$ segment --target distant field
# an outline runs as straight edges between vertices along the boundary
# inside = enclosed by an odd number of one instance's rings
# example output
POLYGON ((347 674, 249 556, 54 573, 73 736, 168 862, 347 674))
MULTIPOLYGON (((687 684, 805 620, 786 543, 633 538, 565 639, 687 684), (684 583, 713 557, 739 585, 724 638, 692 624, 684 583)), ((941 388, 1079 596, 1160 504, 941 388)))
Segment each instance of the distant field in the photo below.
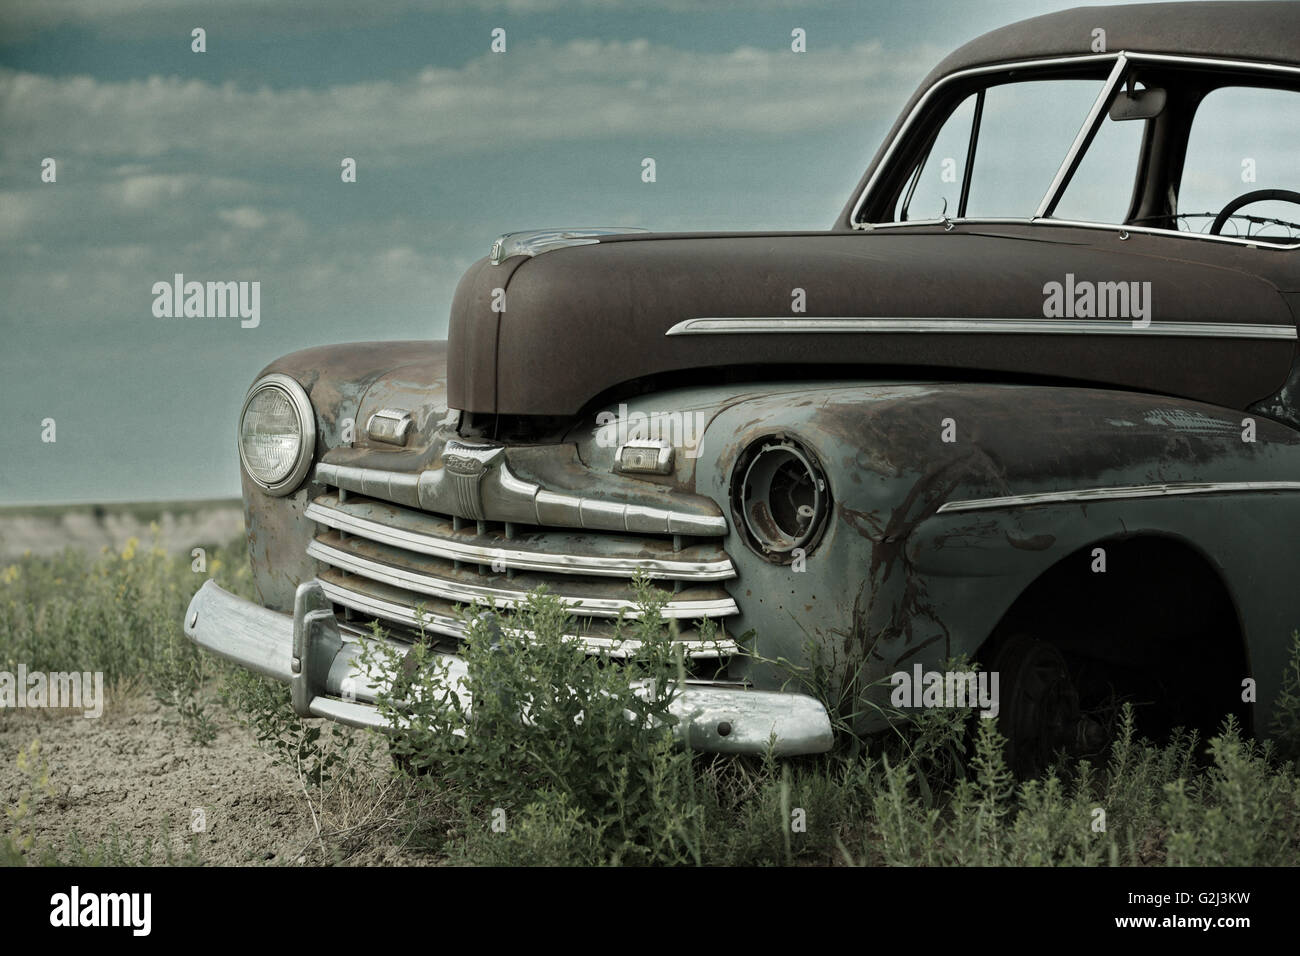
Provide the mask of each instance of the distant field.
POLYGON ((199 546, 211 548, 229 541, 243 532, 242 505, 238 499, 215 499, 211 500, 137 503, 0 506, 0 561, 12 561, 28 553, 37 556, 54 555, 69 547, 94 553, 106 547, 119 552, 132 537, 151 546, 156 534, 158 545, 169 553, 180 554, 199 546))

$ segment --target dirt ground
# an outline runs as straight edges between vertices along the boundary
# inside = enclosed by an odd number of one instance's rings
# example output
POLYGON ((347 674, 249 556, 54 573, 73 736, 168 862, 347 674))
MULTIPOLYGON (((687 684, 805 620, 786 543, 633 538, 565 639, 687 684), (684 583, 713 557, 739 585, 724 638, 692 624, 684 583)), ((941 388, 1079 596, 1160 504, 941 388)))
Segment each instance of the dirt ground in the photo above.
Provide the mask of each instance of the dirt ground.
MULTIPOLYGON (((90 848, 115 837, 135 848, 132 862, 165 863, 168 844, 178 857, 193 839, 198 862, 208 865, 293 865, 344 862, 351 864, 417 863, 373 832, 363 846, 348 846, 330 834, 351 826, 366 829, 374 822, 364 818, 384 801, 371 801, 368 807, 338 805, 342 799, 315 792, 310 806, 294 769, 276 763, 248 731, 214 707, 218 736, 206 747, 193 743, 175 713, 141 692, 92 720, 71 712, 11 710, 0 712, 0 805, 11 807, 30 786, 16 765, 19 750, 39 739, 54 794, 38 796, 23 829, 38 849, 50 849, 69 863, 74 837, 90 848), (202 811, 202 832, 191 832, 196 809, 202 811), (324 830, 324 839, 318 838, 313 809, 324 830)), ((384 751, 374 751, 361 758, 377 792, 391 785, 384 751)))

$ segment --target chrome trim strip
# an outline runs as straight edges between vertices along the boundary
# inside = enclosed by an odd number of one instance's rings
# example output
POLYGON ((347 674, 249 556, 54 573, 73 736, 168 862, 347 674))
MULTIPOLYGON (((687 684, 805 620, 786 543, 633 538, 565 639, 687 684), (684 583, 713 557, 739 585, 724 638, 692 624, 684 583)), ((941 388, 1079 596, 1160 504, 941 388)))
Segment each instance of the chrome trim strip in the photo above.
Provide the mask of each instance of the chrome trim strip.
POLYGON ((1103 230, 1115 233, 1135 233, 1203 240, 1240 245, 1250 248, 1288 250, 1300 248, 1300 242, 1289 244, 1270 242, 1259 237, 1222 236, 1192 231, 1163 229, 1155 227, 1051 218, 968 218, 955 217, 948 220, 937 219, 868 224, 859 224, 859 231, 871 232, 925 226, 942 226, 948 224, 955 226, 1026 225, 1049 227, 1054 226, 1103 230))
POLYGON ((1062 226, 1105 230, 1118 233, 1139 233, 1151 235, 1234 244, 1256 249, 1279 250, 1291 250, 1300 249, 1300 241, 1289 244, 1272 242, 1256 237, 1223 236, 1191 231, 1163 229, 1155 227, 1048 218, 1028 220, 1031 224, 1049 226, 1062 226))
POLYGON ((935 219, 915 220, 875 223, 863 223, 858 225, 861 231, 874 231, 888 229, 895 229, 922 226, 939 226, 971 224, 1012 224, 1027 225, 1036 223, 1040 220, 1030 217, 996 217, 978 218, 953 216, 947 219, 939 218, 935 219))
MULTIPOLYGON (((457 618, 425 610, 422 617, 411 607, 347 589, 325 580, 316 579, 328 599, 335 603, 381 618, 457 638, 463 638, 467 632, 466 625, 457 618)), ((580 643, 588 653, 607 652, 611 658, 628 657, 641 649, 643 643, 635 639, 618 640, 613 638, 576 634, 565 634, 564 640, 580 643)), ((674 640, 674 644, 684 647, 687 656, 693 659, 717 658, 734 655, 739 649, 736 642, 728 638, 721 638, 709 641, 689 640, 674 640)), ((534 633, 524 630, 524 637, 532 637, 534 633)))
POLYGON ((1125 51, 1125 55, 1131 60, 1140 60, 1175 63, 1183 63, 1206 67, 1252 71, 1259 71, 1285 73, 1300 75, 1300 67, 1272 63, 1265 61, 1237 60, 1176 54, 1166 54, 1125 51))
POLYGON ((937 513, 951 513, 1045 504, 1103 501, 1110 500, 1203 494, 1251 492, 1300 492, 1300 481, 1246 481, 1242 482, 1190 482, 1077 489, 1069 491, 1036 493, 988 498, 959 500, 946 502, 937 509, 937 513))
POLYGON ((419 496, 419 474, 336 464, 322 460, 316 465, 314 479, 317 483, 329 485, 371 497, 417 509, 421 507, 419 496))
POLYGON ((534 524, 544 527, 655 534, 719 537, 727 533, 727 519, 719 513, 708 514, 666 509, 647 505, 588 498, 566 491, 552 491, 516 476, 509 468, 503 446, 478 446, 450 439, 443 450, 443 465, 418 472, 399 472, 322 462, 316 465, 315 481, 425 511, 468 518, 534 524))
POLYGON ((1112 70, 1092 106, 1040 203, 1036 212, 1036 217, 1046 217, 1064 183, 1073 172, 1073 165, 1096 127, 1108 101, 1127 68, 1128 59, 1125 53, 1121 51, 1112 70))
MULTIPOLYGON (((1300 75, 1300 67, 1256 61, 1231 60, 1170 54, 1145 53, 1126 50, 1113 53, 1010 62, 962 70, 939 79, 919 99, 888 146, 874 172, 859 194, 849 218, 851 228, 859 232, 884 228, 944 224, 944 220, 919 220, 910 222, 862 223, 856 221, 867 198, 893 157, 897 147, 935 91, 954 80, 980 74, 1073 63, 1084 63, 1121 56, 1129 61, 1145 61, 1188 64, 1192 66, 1300 75)), ((1047 225, 1057 225, 1206 240, 1272 250, 1300 250, 1300 242, 1285 244, 1232 236, 1216 236, 1200 233, 1143 226, 1070 220, 1050 219, 1040 216, 1045 203, 1040 203, 1040 214, 1030 219, 1001 217, 979 218, 949 218, 952 224, 1007 223, 1020 222, 1047 225)), ((1048 199, 1056 200, 1050 187, 1048 199)))
MULTIPOLYGON (((472 604, 481 600, 489 601, 496 607, 514 609, 527 604, 529 591, 464 583, 408 570, 337 548, 320 540, 312 540, 306 550, 307 555, 334 567, 393 586, 424 593, 460 603, 472 604)), ((557 594, 558 600, 575 613, 584 616, 616 618, 621 612, 630 619, 638 618, 636 601, 632 599, 604 598, 586 598, 557 594)), ((690 619, 725 616, 739 613, 738 607, 732 598, 702 600, 670 600, 661 611, 663 618, 690 619)))
POLYGON ((1241 323, 1176 322, 1154 322, 1144 327, 1135 327, 1131 320, 1105 319, 1078 320, 1058 319, 906 318, 750 316, 746 317, 702 317, 684 320, 671 327, 665 335, 780 333, 887 333, 1136 335, 1167 337, 1270 339, 1296 340, 1296 326, 1241 323))
POLYGON ((473 545, 410 532, 355 516, 312 501, 305 510, 305 517, 326 526, 393 546, 448 559, 491 565, 495 560, 510 568, 536 571, 629 577, 639 570, 654 578, 693 580, 721 580, 735 577, 735 567, 729 559, 705 562, 608 557, 543 553, 473 545))

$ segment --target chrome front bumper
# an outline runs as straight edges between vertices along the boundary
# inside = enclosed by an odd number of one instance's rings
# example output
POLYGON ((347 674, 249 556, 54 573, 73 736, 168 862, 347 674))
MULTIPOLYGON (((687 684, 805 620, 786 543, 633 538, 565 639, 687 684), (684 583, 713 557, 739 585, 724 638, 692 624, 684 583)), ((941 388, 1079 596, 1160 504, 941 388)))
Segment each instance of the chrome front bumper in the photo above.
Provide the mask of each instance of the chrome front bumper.
MULTIPOLYGON (((318 582, 303 583, 296 591, 294 616, 272 611, 228 593, 210 579, 195 594, 184 617, 185 634, 200 647, 263 675, 289 684, 295 712, 303 716, 323 717, 354 726, 388 730, 388 724, 374 703, 380 689, 372 683, 360 661, 360 645, 340 630, 330 602, 318 582)), ((833 738, 829 717, 821 703, 806 695, 702 684, 686 683, 675 696, 670 709, 677 722, 675 733, 683 742, 697 751, 723 753, 764 753, 774 735, 773 752, 780 757, 829 751, 833 738)), ((463 659, 451 653, 437 655, 446 666, 446 680, 455 685, 460 699, 469 701, 467 667, 463 659)))

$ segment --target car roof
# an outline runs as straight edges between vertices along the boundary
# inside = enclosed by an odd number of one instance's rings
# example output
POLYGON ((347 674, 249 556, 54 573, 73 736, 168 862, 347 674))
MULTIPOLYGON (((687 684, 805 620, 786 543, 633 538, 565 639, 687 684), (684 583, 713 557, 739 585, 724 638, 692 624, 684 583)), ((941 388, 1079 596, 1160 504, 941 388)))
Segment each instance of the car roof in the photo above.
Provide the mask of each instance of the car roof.
POLYGON ((986 33, 955 50, 932 71, 929 80, 963 69, 1009 61, 1090 53, 1094 29, 1105 29, 1106 49, 1249 60, 1300 65, 1300 4, 1289 0, 1269 2, 1217 2, 1146 3, 1129 5, 1080 7, 1035 17, 986 33))
POLYGON ((1175 2, 1079 7, 1026 19, 981 35, 948 55, 926 76, 901 112, 832 228, 839 230, 852 228, 852 216, 858 197, 884 156, 884 151, 923 94, 945 76, 968 69, 1018 61, 1091 55, 1095 29, 1105 30, 1105 51, 1181 55, 1300 66, 1300 2, 1289 0, 1199 0, 1195 2, 1175 2))

